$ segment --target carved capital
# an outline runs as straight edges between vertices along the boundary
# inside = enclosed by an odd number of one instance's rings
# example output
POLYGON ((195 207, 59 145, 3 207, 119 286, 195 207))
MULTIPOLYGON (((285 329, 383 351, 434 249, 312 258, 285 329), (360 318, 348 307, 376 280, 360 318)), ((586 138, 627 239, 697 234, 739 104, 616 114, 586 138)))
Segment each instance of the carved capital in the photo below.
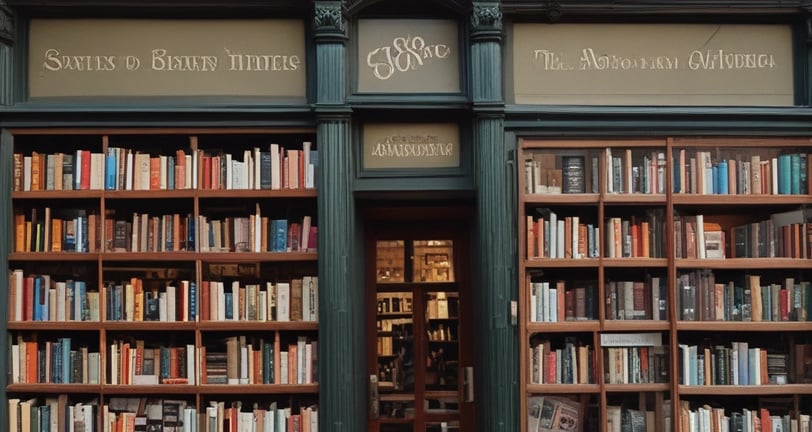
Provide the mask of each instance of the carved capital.
POLYGON ((499 3, 480 3, 474 2, 471 18, 471 24, 474 31, 491 31, 496 30, 501 31, 502 27, 502 13, 499 3))
POLYGON ((345 32, 345 25, 341 1, 315 1, 314 21, 313 23, 316 36, 344 36, 345 32))
POLYGON ((14 16, 10 9, 4 4, 6 3, 0 0, 0 42, 11 44, 15 40, 14 16))

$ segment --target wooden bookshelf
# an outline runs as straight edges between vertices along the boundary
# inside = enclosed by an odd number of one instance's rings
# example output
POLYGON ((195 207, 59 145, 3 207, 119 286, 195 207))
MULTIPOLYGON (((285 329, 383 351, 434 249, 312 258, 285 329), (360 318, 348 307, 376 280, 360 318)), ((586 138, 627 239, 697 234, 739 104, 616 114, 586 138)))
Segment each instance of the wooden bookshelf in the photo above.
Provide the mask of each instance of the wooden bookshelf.
POLYGON ((291 415, 318 403, 317 361, 318 313, 317 192, 315 188, 314 129, 253 128, 65 129, 12 130, 14 161, 9 161, 14 176, 11 193, 14 230, 7 264, 9 273, 9 345, 26 344, 12 350, 6 397, 10 400, 36 398, 41 403, 59 398, 62 407, 77 403, 97 405, 96 430, 102 430, 101 408, 113 399, 181 400, 203 418, 210 403, 262 402, 262 407, 292 408, 291 415), (22 364, 24 356, 39 350, 52 356, 45 368, 23 377, 36 362, 22 364), (56 350, 77 352, 57 375, 56 350), (276 366, 272 383, 258 383, 265 363, 276 366), (135 154, 147 154, 151 171, 136 172, 135 154), (148 374, 146 360, 165 353, 165 364, 148 374), (41 286, 45 308, 33 302, 34 286, 41 286), (77 170, 91 181, 72 187, 77 170), (134 180, 148 174, 147 189, 138 189, 134 180), (239 351, 249 356, 246 370, 240 370, 239 351), (47 170, 30 170, 36 155, 47 170), (215 374, 233 383, 211 384, 215 374), (58 164, 68 154, 78 165, 58 164), (90 155, 86 169, 78 161, 86 152, 90 155), (285 370, 280 358, 294 351, 285 370), (221 298, 214 300, 216 282, 221 283, 221 298), (123 357, 131 343, 133 363, 123 357), (84 236, 86 248, 72 247, 84 236), (125 385, 139 375, 150 379, 125 385), (239 375, 232 381, 232 364, 239 375), (94 372, 92 355, 99 359, 94 372), (287 163, 300 158, 299 166, 287 163), (119 236, 118 226, 128 229, 119 236))
MULTIPOLYGON (((798 351, 811 344, 812 314, 798 315, 810 304, 788 303, 795 293, 804 299, 812 276, 812 227, 809 212, 801 225, 781 239, 762 231, 761 244, 746 245, 748 256, 732 258, 735 246, 734 229, 745 225, 755 233, 778 213, 801 214, 812 202, 812 140, 805 138, 712 137, 708 138, 681 137, 656 139, 521 139, 518 175, 519 305, 521 419, 527 418, 530 398, 548 397, 580 405, 584 430, 608 431, 608 415, 627 408, 654 411, 655 425, 646 430, 661 432, 667 420, 672 430, 679 430, 682 403, 701 405, 721 402, 733 408, 758 409, 752 401, 787 396, 789 411, 807 408, 810 385, 792 369, 798 351), (773 355, 769 372, 764 364, 763 376, 787 381, 786 385, 762 381, 761 385, 684 385, 681 380, 683 351, 679 346, 697 345, 730 355, 732 342, 748 342, 747 348, 773 355), (660 382, 608 384, 609 353, 602 344, 626 341, 629 355, 641 355, 643 349, 632 345, 638 337, 662 345, 667 365, 660 382), (546 362, 537 356, 566 342, 592 348, 594 381, 588 384, 542 383, 532 374, 548 373, 546 362), (704 215, 704 226, 725 231, 723 257, 699 256, 698 246, 686 252, 687 238, 682 223, 695 215, 704 215), (559 313, 572 306, 558 298, 559 291, 586 285, 596 311, 595 320, 580 321, 559 313), (750 319, 750 303, 744 304, 734 294, 744 292, 743 279, 758 275, 759 295, 766 295, 761 320, 750 319), (713 275, 711 286, 684 285, 686 274, 713 275), (788 178, 785 164, 774 176, 771 171, 780 161, 801 161, 788 178), (729 162, 737 171, 728 172, 725 185, 712 183, 714 173, 723 173, 729 162), (769 184, 757 182, 748 166, 752 160, 769 184), (622 220, 622 241, 617 241, 612 219, 622 220), (688 289, 704 297, 700 303, 689 305, 688 289), (683 318, 688 306, 696 307, 696 321, 683 318), (544 303, 547 288, 546 283, 559 289, 544 303), (789 311, 771 301, 781 295, 789 311), (722 304, 711 303, 720 293, 727 293, 722 304), (699 170, 697 160, 703 161, 708 170, 699 170), (593 240, 599 253, 590 255, 593 240), (796 235, 794 243, 778 244, 796 235), (662 317, 653 317, 659 303, 662 317), (735 195, 725 188, 735 186, 735 195), (698 319, 709 314, 713 319, 698 319)), ((529 427, 523 419, 522 432, 529 427)))

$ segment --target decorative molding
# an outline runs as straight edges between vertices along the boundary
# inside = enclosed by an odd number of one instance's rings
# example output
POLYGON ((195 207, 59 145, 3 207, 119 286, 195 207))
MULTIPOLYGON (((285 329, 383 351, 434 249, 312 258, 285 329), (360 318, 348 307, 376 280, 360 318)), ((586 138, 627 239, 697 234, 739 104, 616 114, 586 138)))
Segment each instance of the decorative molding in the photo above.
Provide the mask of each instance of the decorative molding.
POLYGON ((474 30, 502 30, 502 14, 499 3, 478 3, 474 2, 471 17, 471 25, 474 30))
POLYGON ((779 1, 769 0, 666 0, 651 2, 636 0, 615 0, 611 1, 599 0, 501 0, 503 13, 510 15, 521 14, 544 15, 551 20, 557 19, 564 10, 568 16, 577 15, 671 15, 680 14, 687 15, 699 13, 711 14, 740 15, 780 14, 797 13, 808 7, 808 0, 785 0, 779 1))
POLYGON ((341 2, 337 1, 316 1, 314 15, 314 29, 317 35, 344 35, 346 27, 342 10, 341 2))
POLYGON ((14 16, 10 9, 5 4, 2 0, 0 0, 0 42, 10 44, 14 42, 15 27, 14 16))
POLYGON ((502 19, 503 15, 499 2, 474 2, 471 12, 470 21, 472 33, 471 34, 472 40, 485 41, 497 41, 501 39, 502 33, 502 19))
MULTIPOLYGON (((347 12, 348 16, 355 16, 365 9, 373 5, 387 1, 388 0, 344 0, 346 13, 347 12)), ((430 3, 435 3, 450 10, 461 14, 467 12, 470 8, 470 0, 435 0, 430 3)), ((389 0, 393 5, 401 2, 403 0, 389 0)), ((418 8, 420 3, 418 2, 418 8)))

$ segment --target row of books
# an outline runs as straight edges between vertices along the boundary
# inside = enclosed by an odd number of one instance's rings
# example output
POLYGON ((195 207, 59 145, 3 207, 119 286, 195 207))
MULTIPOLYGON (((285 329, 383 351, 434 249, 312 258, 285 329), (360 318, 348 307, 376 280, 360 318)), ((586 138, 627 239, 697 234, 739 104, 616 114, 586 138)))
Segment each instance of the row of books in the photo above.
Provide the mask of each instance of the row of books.
POLYGON ((812 257, 812 223, 803 222, 777 226, 773 219, 731 227, 727 248, 729 252, 728 258, 746 258, 779 257, 801 259, 812 257))
POLYGON ((604 233, 604 256, 608 258, 661 258, 665 256, 665 224, 663 209, 648 209, 643 217, 633 216, 629 218, 613 217, 606 219, 603 228, 591 223, 583 223, 581 216, 561 216, 549 209, 538 209, 542 216, 537 217, 527 215, 526 226, 527 259, 546 258, 560 258, 571 259, 600 257, 602 228, 604 233))
POLYGON ((100 408, 97 399, 86 402, 70 403, 66 394, 40 399, 34 398, 28 399, 8 398, 9 415, 7 424, 9 432, 66 432, 73 431, 96 432, 159 432, 318 432, 318 409, 316 405, 306 405, 297 410, 288 407, 282 407, 275 402, 269 403, 266 409, 256 404, 244 407, 242 402, 209 401, 207 406, 199 411, 193 404, 181 399, 113 397, 100 408))
POLYGON ((600 228, 595 224, 581 222, 579 216, 561 217, 548 209, 539 209, 543 215, 537 218, 527 215, 527 259, 544 258, 597 258, 599 254, 600 228))
POLYGON ((707 222, 704 215, 674 215, 674 227, 675 254, 676 258, 756 258, 771 257, 804 258, 812 256, 812 224, 805 208, 772 214, 769 219, 728 227, 724 227, 717 223, 707 222))
POLYGON ((257 284, 252 283, 241 285, 239 281, 232 281, 229 287, 223 281, 203 281, 201 289, 201 320, 221 321, 225 320, 246 321, 304 321, 317 322, 319 313, 318 276, 304 276, 285 282, 268 282, 257 284))
POLYGON ((225 251, 248 252, 316 252, 318 240, 318 229, 312 222, 312 216, 290 219, 271 219, 260 215, 258 203, 256 213, 246 216, 212 218, 202 215, 195 217, 190 214, 183 215, 178 213, 159 215, 135 212, 125 219, 117 218, 114 210, 108 208, 103 222, 96 213, 80 209, 63 210, 64 216, 55 218, 50 207, 43 209, 33 209, 27 214, 17 211, 14 217, 15 236, 14 252, 157 252, 185 251, 220 252, 225 251))
POLYGON ((654 276, 641 281, 608 281, 605 287, 606 303, 606 319, 613 320, 667 320, 667 279, 662 277, 654 276))
POLYGON ((666 162, 665 153, 661 151, 634 151, 630 148, 622 149, 605 148, 606 176, 606 187, 607 193, 621 193, 664 194, 666 189, 666 162))
POLYGON ((809 414, 791 414, 775 415, 776 410, 771 411, 767 408, 744 408, 739 411, 728 410, 723 407, 713 406, 705 404, 691 408, 693 404, 688 401, 680 401, 680 422, 685 432, 715 432, 732 431, 755 432, 807 432, 812 431, 809 414))
POLYGON ((14 252, 92 252, 98 250, 99 235, 98 228, 99 219, 97 214, 81 209, 63 211, 57 215, 53 215, 49 206, 44 209, 31 209, 29 219, 24 212, 14 211, 14 252))
POLYGON ((721 345, 703 346, 680 344, 680 383, 686 385, 753 385, 788 384, 788 356, 784 353, 768 353, 766 348, 750 347, 749 342, 731 342, 731 347, 721 345))
POLYGON ((529 310, 530 322, 557 322, 579 320, 592 320, 597 319, 593 297, 594 288, 585 286, 566 287, 568 281, 560 280, 553 282, 546 281, 530 283, 530 306, 529 310))
POLYGON ((315 174, 317 162, 317 154, 310 142, 303 142, 302 149, 287 149, 277 144, 270 144, 266 150, 258 147, 244 150, 240 160, 238 155, 220 151, 188 150, 180 149, 169 155, 155 155, 119 147, 109 147, 105 153, 81 149, 71 153, 59 153, 48 154, 33 152, 29 155, 20 153, 14 153, 14 191, 75 190, 118 190, 253 189, 258 190, 315 189, 315 174))
POLYGON ((704 269, 680 273, 677 278, 678 306, 679 319, 689 321, 807 321, 809 317, 807 312, 812 306, 812 284, 808 281, 797 281, 792 277, 786 277, 782 282, 762 283, 760 274, 744 274, 743 283, 733 281, 717 282, 715 272, 704 269))
POLYGON ((590 166, 585 166, 585 155, 564 155, 547 152, 531 152, 524 161, 525 194, 545 194, 598 193, 598 159, 596 154, 590 158, 590 166))
POLYGON ((181 280, 176 283, 160 283, 156 281, 146 281, 141 278, 133 277, 128 280, 119 282, 105 281, 105 319, 109 321, 147 321, 180 322, 196 321, 198 317, 197 297, 197 284, 193 281, 181 280))
POLYGON ((10 354, 11 367, 9 371, 11 383, 17 383, 94 384, 100 383, 100 354, 96 352, 90 352, 87 346, 77 347, 68 336, 52 341, 41 342, 24 340, 22 336, 18 336, 17 341, 11 345, 10 354))
POLYGON ((607 405, 606 411, 607 421, 607 432, 645 432, 659 430, 669 430, 670 426, 670 416, 666 410, 666 406, 671 404, 665 404, 659 419, 655 410, 645 410, 615 405, 607 405))
POLYGON ((53 280, 49 274, 32 274, 26 275, 22 269, 15 269, 10 272, 8 297, 9 315, 9 321, 99 321, 99 293, 95 291, 88 291, 86 282, 77 280, 70 280, 61 281, 53 280))
POLYGON ((109 344, 109 372, 108 383, 114 385, 129 385, 188 384, 192 385, 196 384, 196 350, 194 344, 181 345, 177 346, 164 345, 155 347, 148 347, 143 339, 136 340, 115 340, 109 344))
POLYGON ((747 156, 736 155, 735 157, 714 156, 710 151, 697 150, 694 155, 685 149, 681 149, 673 155, 674 193, 737 195, 760 195, 809 194, 808 184, 811 154, 799 153, 786 153, 771 157, 766 155, 754 154, 747 156))
POLYGON ((201 361, 201 384, 310 384, 318 382, 318 342, 305 336, 298 336, 296 340, 287 343, 277 338, 269 340, 241 335, 226 337, 224 347, 201 347, 199 357, 201 361))
POLYGON ((665 241, 664 234, 664 213, 662 209, 648 209, 644 217, 634 217, 628 218, 614 217, 608 218, 605 222, 604 228, 606 245, 604 255, 608 258, 664 258, 665 241))
POLYGON ((667 346, 611 347, 604 348, 604 375, 605 383, 612 384, 666 383, 669 379, 669 366, 667 346))
POLYGON ((554 348, 551 342, 535 336, 531 338, 528 361, 531 384, 586 384, 595 383, 594 352, 592 346, 580 344, 568 337, 561 348, 554 348))

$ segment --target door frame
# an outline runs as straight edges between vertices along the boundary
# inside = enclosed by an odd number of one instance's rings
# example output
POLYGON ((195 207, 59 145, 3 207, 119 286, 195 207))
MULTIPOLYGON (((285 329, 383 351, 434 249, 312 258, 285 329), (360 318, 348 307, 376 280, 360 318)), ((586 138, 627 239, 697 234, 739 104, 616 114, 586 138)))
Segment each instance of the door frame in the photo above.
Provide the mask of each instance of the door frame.
MULTIPOLYGON (((472 326, 473 276, 470 264, 475 257, 472 253, 475 207, 471 205, 440 206, 442 205, 428 205, 382 206, 370 205, 359 212, 363 222, 363 273, 364 295, 364 341, 365 376, 376 373, 377 365, 377 294, 377 283, 375 275, 376 240, 393 239, 413 240, 418 239, 449 239, 454 241, 454 274, 459 296, 459 320, 458 324, 459 352, 458 384, 459 412, 460 432, 475 431, 475 401, 465 401, 465 367, 474 367, 474 345, 476 338, 471 334, 472 326)), ((367 432, 377 432, 380 428, 378 421, 371 419, 367 408, 366 413, 367 432)), ((418 389, 416 381, 414 391, 416 404, 425 400, 425 385, 418 389)), ((413 425, 424 425, 427 420, 422 410, 416 410, 413 425)), ((415 351, 415 367, 422 364, 418 356, 422 349, 415 351)), ((426 336, 421 334, 421 341, 426 336)), ((368 393, 367 402, 371 399, 368 393)), ((413 304, 419 303, 414 299, 413 304)))

